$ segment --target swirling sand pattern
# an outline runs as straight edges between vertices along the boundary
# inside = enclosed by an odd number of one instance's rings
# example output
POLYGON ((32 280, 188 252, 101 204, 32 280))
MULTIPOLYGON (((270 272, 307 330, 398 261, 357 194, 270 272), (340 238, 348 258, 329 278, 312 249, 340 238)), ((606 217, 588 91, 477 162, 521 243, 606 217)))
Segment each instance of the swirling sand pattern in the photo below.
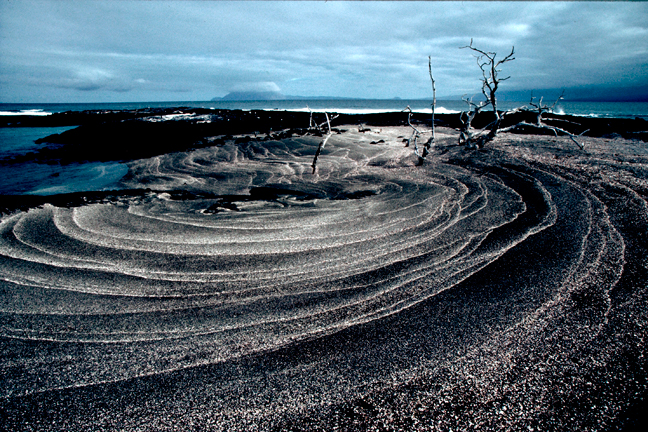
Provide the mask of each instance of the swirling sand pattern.
MULTIPOLYGON (((646 228, 646 152, 628 168, 600 150, 598 181, 590 184, 591 164, 574 170, 574 158, 551 159, 552 148, 531 152, 521 144, 474 156, 439 151, 436 160, 420 168, 400 140, 407 130, 386 127, 377 134, 349 131, 331 138, 312 176, 310 164, 319 139, 307 137, 219 146, 132 162, 125 186, 152 188, 145 198, 67 208, 45 206, 5 217, 0 225, 0 251, 3 415, 15 429, 34 419, 51 420, 43 429, 81 428, 93 425, 108 429, 210 428, 223 430, 341 428, 441 429, 481 423, 487 426, 567 425, 565 416, 550 414, 559 393, 553 386, 565 385, 574 407, 604 390, 583 388, 584 377, 601 373, 629 343, 642 353, 645 317, 632 315, 646 297, 645 234, 630 227, 646 228), (610 342, 621 321, 636 332, 610 342), (576 365, 586 348, 589 362, 576 365), (579 379, 566 380, 567 370, 579 379), (378 135, 387 141, 372 145, 378 135)), ((585 425, 602 414, 616 420, 627 407, 608 395, 610 403, 576 417, 585 425)), ((619 394, 646 389, 638 379, 628 382, 619 394)))

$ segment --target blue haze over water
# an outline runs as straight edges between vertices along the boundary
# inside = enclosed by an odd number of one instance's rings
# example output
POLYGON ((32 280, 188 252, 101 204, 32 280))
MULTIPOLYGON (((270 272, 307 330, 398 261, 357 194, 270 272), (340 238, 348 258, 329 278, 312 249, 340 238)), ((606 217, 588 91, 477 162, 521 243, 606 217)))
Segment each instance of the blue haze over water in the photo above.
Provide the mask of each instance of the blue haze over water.
MULTIPOLYGON (((146 108, 169 108, 178 107, 251 110, 258 109, 299 110, 338 111, 354 113, 401 111, 407 106, 419 111, 430 111, 430 100, 365 100, 343 99, 303 99, 299 100, 254 101, 158 102, 69 104, 0 104, 0 115, 30 114, 43 115, 56 112, 94 110, 130 110, 146 108)), ((109 190, 117 187, 117 183, 127 172, 127 165, 115 162, 104 163, 98 162, 48 165, 30 162, 18 164, 0 164, 0 194, 36 194, 43 195, 94 190, 109 190)), ((578 102, 560 101, 554 112, 582 116, 608 118, 643 118, 648 120, 648 102, 578 102)), ((33 142, 40 138, 74 128, 75 127, 31 128, 14 127, 0 128, 0 159, 25 154, 43 147, 33 142)), ((436 111, 440 113, 459 112, 467 108, 463 100, 437 101, 436 111)), ((522 102, 501 101, 498 107, 504 110, 526 104, 522 102)))
MULTIPOLYGON (((414 109, 430 109, 431 101, 418 99, 414 100, 398 99, 382 100, 358 99, 302 99, 296 100, 234 101, 198 101, 112 103, 38 104, 0 104, 0 113, 5 115, 28 110, 38 110, 51 113, 69 111, 98 110, 127 110, 149 108, 166 108, 181 107, 227 109, 271 109, 290 110, 310 108, 316 110, 355 110, 364 112, 377 111, 402 111, 407 105, 414 109)), ((648 102, 580 102, 560 101, 556 107, 556 112, 582 116, 626 118, 632 118, 639 117, 648 119, 648 102)), ((459 112, 466 109, 466 103, 460 100, 438 100, 437 105, 437 110, 442 112, 446 110, 459 112)), ((498 107, 504 110, 527 104, 528 101, 519 102, 503 101, 498 101, 498 107)), ((550 103, 554 101, 544 101, 550 103)))

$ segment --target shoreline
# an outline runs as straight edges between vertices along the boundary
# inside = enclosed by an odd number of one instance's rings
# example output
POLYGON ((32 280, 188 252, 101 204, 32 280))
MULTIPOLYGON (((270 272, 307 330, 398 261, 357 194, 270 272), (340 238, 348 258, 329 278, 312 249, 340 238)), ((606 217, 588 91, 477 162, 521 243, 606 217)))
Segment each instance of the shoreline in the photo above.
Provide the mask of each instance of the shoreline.
MULTIPOLYGON (((279 139, 294 135, 305 135, 311 132, 308 128, 312 115, 316 122, 324 121, 324 117, 321 112, 310 113, 306 111, 221 110, 176 108, 106 112, 101 111, 65 112, 46 117, 36 117, 16 119, 8 118, 0 125, 6 127, 19 123, 20 127, 30 127, 79 126, 63 133, 41 138, 35 142, 45 146, 40 151, 0 161, 5 164, 33 161, 44 163, 59 162, 63 164, 88 161, 126 161, 160 155, 175 151, 181 151, 223 144, 236 136, 239 142, 246 139, 279 139)), ((593 118, 548 114, 545 120, 575 134, 585 133, 584 137, 624 138, 648 141, 648 122, 640 118, 633 119, 593 118)), ((333 128, 337 125, 396 126, 407 125, 407 114, 403 112, 364 114, 341 114, 332 122, 333 128)), ((459 114, 435 114, 436 127, 460 128, 459 114)), ((501 127, 509 126, 522 121, 535 122, 535 112, 521 112, 507 116, 501 127)), ((477 128, 483 127, 492 121, 492 113, 487 111, 477 116, 472 125, 477 128)), ((412 123, 430 127, 430 114, 412 113, 412 123)), ((550 131, 527 128, 522 128, 508 133, 518 134, 551 135, 550 131)))

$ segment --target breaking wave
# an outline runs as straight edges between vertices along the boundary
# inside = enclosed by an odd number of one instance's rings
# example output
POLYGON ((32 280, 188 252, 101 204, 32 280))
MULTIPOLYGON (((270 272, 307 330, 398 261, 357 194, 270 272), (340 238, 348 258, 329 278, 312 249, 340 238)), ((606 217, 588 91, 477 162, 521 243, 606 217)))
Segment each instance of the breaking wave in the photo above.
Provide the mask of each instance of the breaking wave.
MULTIPOLYGON (((324 113, 322 112, 345 114, 368 114, 389 113, 402 111, 402 107, 398 109, 390 108, 333 108, 335 107, 328 108, 290 108, 289 111, 294 112, 305 112, 324 113)), ((440 114, 459 114, 461 111, 446 108, 442 106, 437 106, 435 109, 435 113, 440 114)), ((411 111, 415 113, 431 114, 432 110, 431 108, 412 108, 411 111)), ((284 111, 287 109, 275 108, 266 108, 265 111, 284 111)))
POLYGON ((22 116, 20 115, 29 116, 44 116, 51 115, 53 112, 48 112, 41 109, 24 109, 26 110, 6 111, 0 111, 0 116, 22 116))

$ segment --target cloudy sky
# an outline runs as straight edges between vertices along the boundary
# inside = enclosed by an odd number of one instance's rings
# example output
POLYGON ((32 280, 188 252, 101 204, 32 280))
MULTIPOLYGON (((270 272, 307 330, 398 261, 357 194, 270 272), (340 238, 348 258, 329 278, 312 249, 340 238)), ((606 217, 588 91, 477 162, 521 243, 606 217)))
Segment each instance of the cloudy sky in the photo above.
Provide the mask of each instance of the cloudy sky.
POLYGON ((279 91, 288 95, 375 98, 422 98, 432 96, 427 61, 431 55, 438 96, 480 93, 479 72, 470 51, 458 48, 474 40, 475 45, 504 57, 514 44, 516 60, 505 65, 503 73, 512 76, 501 87, 510 90, 562 88, 599 89, 610 88, 648 89, 648 3, 568 2, 292 2, 54 1, 2 0, 0 4, 0 102, 202 101, 234 91, 279 91))

